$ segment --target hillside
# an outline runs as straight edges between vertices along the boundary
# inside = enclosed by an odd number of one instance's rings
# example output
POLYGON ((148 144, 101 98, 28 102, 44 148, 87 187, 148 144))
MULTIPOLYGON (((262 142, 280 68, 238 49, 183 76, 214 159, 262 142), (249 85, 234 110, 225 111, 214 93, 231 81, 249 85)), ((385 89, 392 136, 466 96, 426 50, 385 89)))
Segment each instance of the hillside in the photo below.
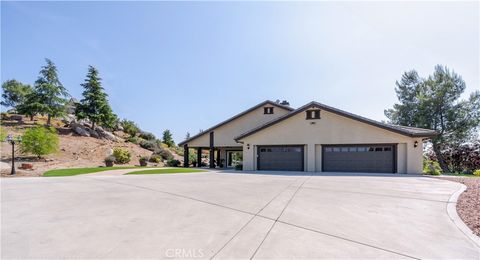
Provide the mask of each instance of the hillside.
MULTIPOLYGON (((153 152, 139 146, 139 145, 127 142, 122 138, 123 133, 114 133, 118 138, 117 142, 99 138, 79 136, 69 128, 63 126, 62 122, 54 120, 53 125, 57 130, 59 134, 59 151, 55 154, 48 155, 43 159, 38 160, 35 156, 20 154, 19 147, 15 146, 16 154, 19 159, 16 164, 19 165, 23 162, 33 163, 33 170, 21 170, 17 168, 17 176, 40 176, 44 172, 51 169, 67 168, 104 166, 104 158, 110 154, 113 148, 119 147, 124 148, 129 150, 131 154, 131 161, 127 164, 121 166, 132 165, 139 165, 138 159, 142 156, 150 156, 153 152)), ((27 128, 35 126, 35 124, 43 124, 44 119, 40 118, 33 122, 24 118, 24 121, 20 123, 15 121, 2 121, 2 129, 9 134, 17 135, 21 135, 27 128)), ((11 154, 11 144, 2 141, 1 146, 1 173, 3 177, 7 176, 10 172, 11 154)), ((172 150, 165 148, 171 152, 176 160, 182 158, 172 150)), ((157 164, 162 165, 163 163, 157 164)))

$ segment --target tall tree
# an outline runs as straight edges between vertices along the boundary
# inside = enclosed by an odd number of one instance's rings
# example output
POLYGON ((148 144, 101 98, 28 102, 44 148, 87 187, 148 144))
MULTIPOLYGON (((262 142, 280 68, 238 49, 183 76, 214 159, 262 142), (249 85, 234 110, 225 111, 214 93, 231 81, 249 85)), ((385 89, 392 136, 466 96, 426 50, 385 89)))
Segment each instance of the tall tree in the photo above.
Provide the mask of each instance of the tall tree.
POLYGON ((187 132, 186 135, 185 139, 189 139, 191 136, 189 132, 187 132))
POLYGON ((4 106, 9 107, 17 108, 17 106, 22 104, 26 101, 26 96, 33 91, 32 86, 24 84, 14 79, 5 81, 2 85, 2 100, 0 104, 4 106))
POLYGON ((436 130, 439 135, 431 139, 432 147, 440 166, 444 172, 450 172, 451 170, 445 157, 445 151, 455 148, 464 143, 472 140, 478 133, 478 129, 480 125, 480 91, 476 91, 470 94, 469 98, 465 100, 460 99, 462 93, 465 91, 466 85, 461 76, 441 65, 436 65, 434 74, 422 80, 415 71, 405 72, 396 88, 397 96, 400 102, 394 105, 392 109, 385 110, 385 115, 389 118, 391 123, 401 125, 425 128, 436 130))
POLYGON ((65 103, 67 102, 66 97, 68 96, 68 92, 61 83, 58 76, 56 67, 54 63, 50 60, 46 58, 46 65, 41 68, 40 75, 35 83, 34 88, 35 98, 36 104, 35 106, 39 109, 39 113, 48 115, 47 125, 51 125, 51 118, 59 116, 65 113, 65 103))
POLYGON ((172 137, 172 135, 170 131, 171 130, 166 129, 163 133, 163 143, 167 144, 168 147, 171 147, 175 145, 174 141, 172 137))
POLYGON ((77 118, 82 119, 89 119, 92 123, 93 130, 97 124, 101 124, 108 127, 111 127, 111 124, 116 120, 116 116, 114 115, 110 106, 107 99, 107 95, 101 85, 101 79, 98 74, 98 70, 92 66, 89 66, 88 72, 85 81, 81 86, 84 87, 83 96, 84 98, 82 99, 77 107, 76 112, 77 118))

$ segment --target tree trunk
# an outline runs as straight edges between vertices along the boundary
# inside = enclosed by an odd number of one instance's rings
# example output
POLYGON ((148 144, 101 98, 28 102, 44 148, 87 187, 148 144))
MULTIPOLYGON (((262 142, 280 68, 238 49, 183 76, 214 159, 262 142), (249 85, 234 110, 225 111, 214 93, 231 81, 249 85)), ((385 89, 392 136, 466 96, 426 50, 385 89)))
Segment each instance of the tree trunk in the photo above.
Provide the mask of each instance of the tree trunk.
POLYGON ((449 169, 445 159, 441 151, 439 144, 434 142, 433 145, 433 150, 435 154, 440 167, 441 168, 443 173, 449 173, 450 171, 450 169, 449 169))
POLYGON ((51 116, 49 113, 47 116, 47 125, 50 126, 51 124, 51 116))
POLYGON ((34 116, 32 115, 30 115, 30 121, 33 121, 34 120, 34 116))

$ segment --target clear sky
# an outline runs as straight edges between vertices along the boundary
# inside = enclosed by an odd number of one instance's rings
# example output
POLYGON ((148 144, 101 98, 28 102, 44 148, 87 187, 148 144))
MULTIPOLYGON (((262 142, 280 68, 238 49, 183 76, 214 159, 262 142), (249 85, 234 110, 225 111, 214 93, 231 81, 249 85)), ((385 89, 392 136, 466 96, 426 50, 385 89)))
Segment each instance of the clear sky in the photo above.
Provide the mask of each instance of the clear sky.
POLYGON ((263 2, 259 3, 195 2, 5 2, 1 2, 1 80, 14 79, 33 84, 46 57, 52 59, 58 67, 61 81, 73 96, 80 100, 82 90, 81 86, 89 64, 98 67, 114 111, 122 118, 134 120, 145 130, 160 136, 163 129, 170 128, 177 142, 183 140, 187 131, 192 135, 265 100, 287 99, 294 108, 313 100, 377 120, 385 120, 383 110, 392 106, 396 99, 394 84, 405 70, 416 69, 423 76, 430 74, 436 64, 444 64, 462 75, 467 84, 467 93, 480 88, 479 43, 479 2, 321 2, 313 3, 263 2))

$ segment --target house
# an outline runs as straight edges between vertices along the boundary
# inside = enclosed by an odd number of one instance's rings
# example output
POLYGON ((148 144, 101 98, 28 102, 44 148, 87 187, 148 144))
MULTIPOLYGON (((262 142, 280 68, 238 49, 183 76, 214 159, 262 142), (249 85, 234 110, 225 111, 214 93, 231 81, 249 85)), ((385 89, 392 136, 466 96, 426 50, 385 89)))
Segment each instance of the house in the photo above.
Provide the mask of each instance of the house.
POLYGON ((200 156, 202 149, 209 149, 210 168, 219 167, 229 168, 239 163, 243 164, 243 170, 256 171, 266 170, 285 171, 332 172, 367 172, 390 173, 422 173, 423 141, 438 134, 432 130, 387 124, 379 122, 344 111, 316 102, 311 102, 299 108, 294 109, 284 103, 274 102, 267 100, 178 144, 184 146, 186 159, 191 148, 197 149, 197 155, 200 156))

